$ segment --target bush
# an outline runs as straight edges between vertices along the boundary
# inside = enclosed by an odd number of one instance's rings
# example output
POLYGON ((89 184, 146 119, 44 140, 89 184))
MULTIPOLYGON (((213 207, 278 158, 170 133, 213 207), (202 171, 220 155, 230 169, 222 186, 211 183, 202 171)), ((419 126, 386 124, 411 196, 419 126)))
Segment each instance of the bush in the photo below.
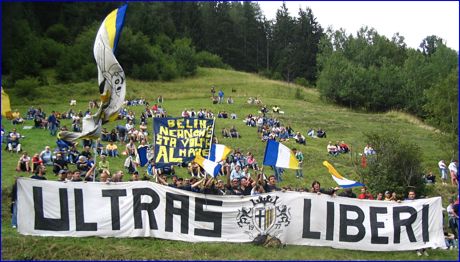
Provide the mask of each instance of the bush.
POLYGON ((35 78, 27 77, 27 78, 19 80, 17 80, 14 86, 15 94, 18 97, 22 99, 33 100, 37 95, 38 97, 39 93, 37 90, 40 85, 40 83, 39 79, 35 78))
POLYGON ((425 194, 425 184, 423 178, 423 172, 421 164, 421 148, 417 145, 413 143, 405 141, 401 141, 398 134, 386 132, 365 134, 365 139, 375 150, 377 154, 367 157, 367 169, 363 174, 365 182, 372 192, 384 192, 387 190, 394 191, 401 195, 406 195, 409 189, 414 189, 419 196, 425 194))
POLYGON ((295 84, 307 87, 310 86, 309 81, 302 77, 299 77, 295 79, 294 82, 295 84))
POLYGON ((229 66, 224 63, 223 64, 222 58, 217 55, 210 53, 206 51, 200 51, 202 52, 198 52, 195 56, 198 66, 202 67, 215 68, 222 68, 227 69, 228 67, 229 66))

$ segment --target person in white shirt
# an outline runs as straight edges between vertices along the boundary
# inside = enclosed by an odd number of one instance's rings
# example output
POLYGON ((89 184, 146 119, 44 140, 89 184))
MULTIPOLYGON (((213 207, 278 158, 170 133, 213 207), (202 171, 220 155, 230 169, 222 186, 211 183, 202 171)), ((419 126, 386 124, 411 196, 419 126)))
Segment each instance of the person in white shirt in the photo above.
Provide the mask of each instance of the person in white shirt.
POLYGON ((441 160, 438 162, 438 166, 440 170, 442 183, 444 185, 446 185, 447 177, 447 167, 444 161, 445 160, 441 160))
POLYGON ((452 185, 458 185, 457 168, 458 162, 456 159, 449 164, 448 168, 450 172, 451 180, 452 185))

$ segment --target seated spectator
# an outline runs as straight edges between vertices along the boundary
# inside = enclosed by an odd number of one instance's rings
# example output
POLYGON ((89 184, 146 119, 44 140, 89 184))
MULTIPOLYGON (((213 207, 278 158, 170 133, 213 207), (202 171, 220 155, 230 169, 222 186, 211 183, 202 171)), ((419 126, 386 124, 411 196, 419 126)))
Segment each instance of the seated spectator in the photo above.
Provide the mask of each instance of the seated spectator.
POLYGON ((229 130, 227 128, 223 128, 221 134, 222 132, 223 137, 226 138, 231 137, 229 130))
POLYGON ((280 111, 280 107, 277 105, 276 105, 272 107, 272 111, 275 113, 279 113, 280 111))
POLYGON ((31 160, 30 157, 27 152, 24 152, 20 158, 19 159, 17 164, 16 171, 21 172, 31 172, 30 161, 31 160))
POLYGON ((197 162, 193 161, 189 163, 187 168, 188 170, 188 174, 189 174, 194 177, 196 177, 200 176, 201 170, 201 168, 197 162))
POLYGON ((317 130, 317 137, 320 138, 326 138, 327 136, 325 130, 324 132, 321 128, 317 130))
POLYGON ((82 155, 78 158, 78 160, 76 164, 77 169, 79 172, 80 176, 81 176, 85 177, 87 173, 91 168, 88 162, 86 157, 82 155))
POLYGON ((246 157, 248 166, 254 170, 258 170, 257 162, 254 157, 252 153, 248 152, 246 157))
POLYGON ((98 162, 97 169, 98 173, 102 173, 103 170, 110 170, 110 164, 108 160, 107 159, 107 155, 103 154, 100 157, 100 161, 98 162))
POLYGON ((361 192, 358 196, 358 199, 366 199, 373 200, 374 198, 372 194, 368 192, 368 191, 367 187, 363 187, 361 188, 361 192))
POLYGON ((70 150, 66 153, 68 154, 67 157, 69 159, 67 159, 69 163, 74 164, 78 161, 78 157, 80 154, 80 152, 76 149, 76 145, 75 145, 70 148, 70 150))
POLYGON ((338 150, 336 146, 332 144, 332 143, 330 140, 327 146, 327 151, 330 155, 335 156, 339 155, 338 154, 338 150))
POLYGON ((299 133, 301 132, 297 132, 295 136, 294 135, 294 139, 295 139, 297 143, 301 144, 306 145, 306 140, 304 136, 299 133))
POLYGON ((109 136, 110 134, 105 127, 103 129, 102 127, 101 136, 101 140, 104 141, 109 141, 109 136))
POLYGON ((20 112, 16 109, 13 113, 12 111, 12 118, 13 116, 12 123, 14 125, 18 124, 22 124, 24 123, 24 119, 21 116, 20 112))
POLYGON ((53 164, 53 156, 49 146, 46 146, 44 150, 40 153, 40 158, 43 162, 44 165, 48 165, 52 166, 53 164))
POLYGON ((118 154, 118 148, 116 144, 112 141, 110 141, 108 145, 106 147, 106 152, 108 156, 112 157, 116 157, 120 156, 118 154))
POLYGON ((432 174, 434 173, 430 171, 426 176, 425 178, 425 182, 428 184, 434 184, 435 182, 435 178, 436 178, 434 174, 432 174))
POLYGON ((19 137, 15 136, 10 136, 12 137, 8 137, 7 142, 7 150, 10 152, 14 152, 18 153, 21 152, 21 145, 19 141, 19 137))
POLYGON ((247 101, 248 104, 254 104, 255 102, 255 100, 251 97, 249 97, 247 101))
POLYGON ((73 100, 70 100, 70 106, 76 106, 77 102, 75 99, 71 99, 73 100))
POLYGON ((367 156, 376 154, 375 150, 374 150, 370 144, 367 144, 364 149, 364 155, 367 156))
POLYGON ((349 147, 344 141, 340 141, 342 142, 338 143, 339 148, 339 152, 342 153, 348 153, 349 151, 349 147))
POLYGON ((61 153, 57 153, 56 155, 56 159, 54 159, 53 166, 53 172, 57 175, 62 170, 68 170, 68 163, 63 157, 61 153))
POLYGON ((213 96, 211 97, 212 101, 213 104, 217 104, 219 101, 218 97, 217 96, 213 96))
POLYGON ((32 163, 31 170, 34 172, 38 166, 39 166, 43 165, 43 161, 40 158, 38 153, 36 153, 32 158, 32 163))
MULTIPOLYGON (((289 135, 286 129, 284 128, 285 127, 281 128, 279 135, 278 135, 280 143, 281 142, 288 141, 289 139, 289 135)), ((300 138, 301 140, 302 135, 300 138)), ((296 140, 297 142, 297 139, 296 140)))
POLYGON ((239 132, 236 130, 235 126, 231 126, 233 127, 229 130, 230 134, 230 137, 235 138, 240 138, 239 132))
POLYGON ((230 118, 233 119, 237 119, 237 115, 235 113, 231 113, 231 114, 230 118))
POLYGON ((227 100, 228 105, 229 104, 233 104, 234 102, 234 101, 230 95, 228 99, 227 100))

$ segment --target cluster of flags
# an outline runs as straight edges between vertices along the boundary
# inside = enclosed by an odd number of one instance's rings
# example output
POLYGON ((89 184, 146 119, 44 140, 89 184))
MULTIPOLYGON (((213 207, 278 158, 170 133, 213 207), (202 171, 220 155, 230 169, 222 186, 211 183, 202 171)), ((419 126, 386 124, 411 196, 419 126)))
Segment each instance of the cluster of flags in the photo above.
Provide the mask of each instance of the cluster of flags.
MULTIPOLYGON (((272 166, 280 168, 293 169, 300 169, 299 163, 295 156, 294 152, 284 145, 273 140, 268 140, 265 151, 263 165, 272 166)), ((222 165, 218 162, 225 160, 232 149, 222 144, 213 144, 211 147, 210 154, 207 160, 200 155, 197 155, 194 161, 200 165, 206 172, 214 177, 218 175, 222 165)), ((342 188, 347 188, 360 186, 364 186, 363 184, 355 181, 344 178, 328 161, 324 161, 323 164, 328 170, 335 182, 342 188)))
MULTIPOLYGON (((58 137, 64 141, 74 141, 80 138, 96 138, 100 137, 102 125, 116 119, 125 99, 126 91, 126 80, 124 72, 122 68, 115 57, 115 53, 124 23, 127 6, 126 4, 112 11, 103 21, 97 33, 93 50, 98 70, 98 80, 100 96, 102 104, 96 115, 86 116, 82 121, 82 133, 64 131, 59 133, 58 137)), ((286 146, 273 140, 269 140, 266 146, 263 164, 269 166, 290 169, 297 169, 301 168, 297 159, 293 152, 286 146)), ((214 177, 218 175, 222 166, 219 162, 224 161, 232 149, 222 144, 213 144, 210 149, 209 157, 206 160, 202 155, 197 155, 195 160, 206 172, 214 177)), ((340 175, 330 163, 324 160, 323 164, 329 171, 335 181, 343 188, 358 186, 364 186, 356 181, 349 180, 340 175)), ((145 146, 138 148, 138 160, 141 166, 145 166, 152 157, 149 157, 149 148, 145 146)), ((2 87, 2 115, 6 114, 8 110, 11 111, 8 98, 2 87)))

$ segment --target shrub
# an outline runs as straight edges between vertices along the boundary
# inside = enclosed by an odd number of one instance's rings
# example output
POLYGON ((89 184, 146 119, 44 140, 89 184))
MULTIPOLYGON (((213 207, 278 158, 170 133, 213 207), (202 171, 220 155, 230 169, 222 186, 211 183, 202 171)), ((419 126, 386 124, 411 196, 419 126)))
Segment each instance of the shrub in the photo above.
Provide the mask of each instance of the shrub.
POLYGON ((210 53, 206 51, 197 52, 195 56, 198 66, 204 67, 217 68, 224 68, 224 69, 228 68, 228 64, 227 66, 224 62, 223 64, 222 58, 217 55, 210 53))
POLYGON ((294 80, 295 84, 307 87, 310 86, 309 81, 302 77, 299 77, 294 80))

